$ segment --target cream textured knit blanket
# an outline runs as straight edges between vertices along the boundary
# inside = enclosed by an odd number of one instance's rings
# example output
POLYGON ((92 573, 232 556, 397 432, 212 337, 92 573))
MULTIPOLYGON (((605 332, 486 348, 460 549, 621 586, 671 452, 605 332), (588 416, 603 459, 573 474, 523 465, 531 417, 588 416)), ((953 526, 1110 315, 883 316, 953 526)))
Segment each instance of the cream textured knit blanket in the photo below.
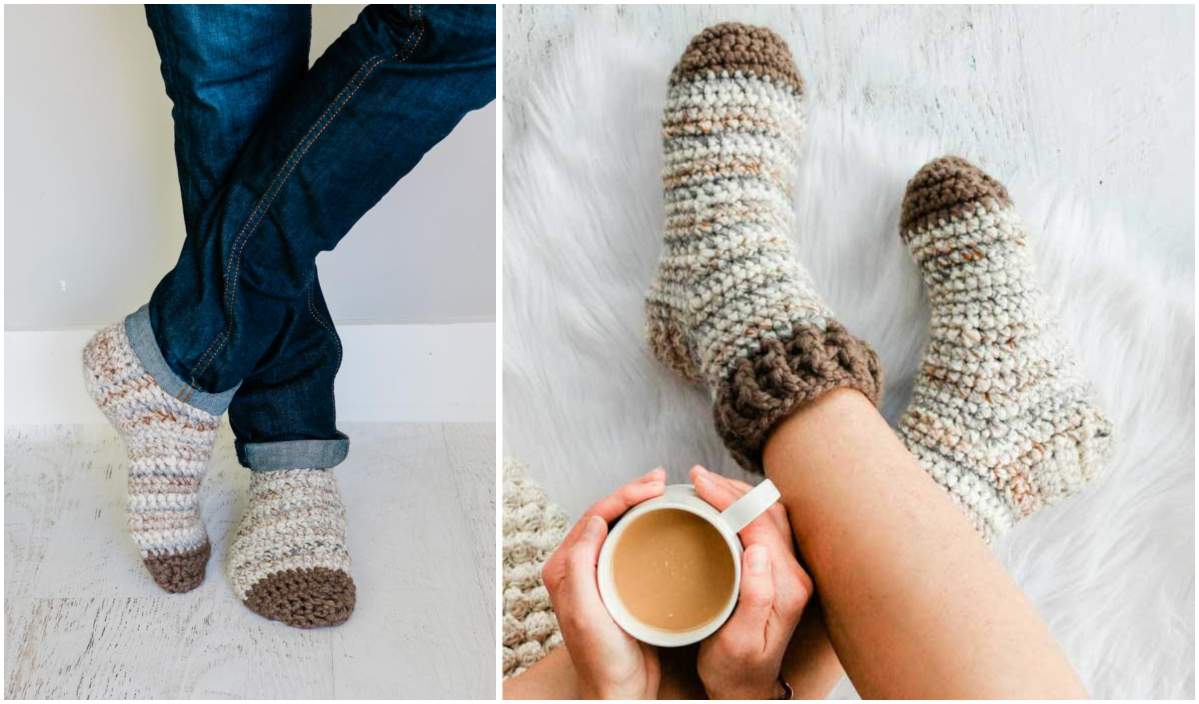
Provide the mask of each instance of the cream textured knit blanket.
POLYGON ((514 460, 506 459, 503 469, 503 673, 505 678, 522 672, 563 642, 541 575, 542 564, 561 541, 567 530, 567 517, 558 507, 549 502, 543 490, 526 475, 525 468, 514 460))

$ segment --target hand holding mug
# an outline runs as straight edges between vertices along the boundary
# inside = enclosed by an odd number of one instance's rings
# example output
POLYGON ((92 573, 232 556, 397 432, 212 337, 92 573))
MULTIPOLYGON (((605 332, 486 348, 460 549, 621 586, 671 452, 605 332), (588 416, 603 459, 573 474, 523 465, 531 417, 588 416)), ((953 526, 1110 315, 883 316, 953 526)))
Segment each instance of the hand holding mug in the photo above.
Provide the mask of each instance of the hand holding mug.
POLYGON ((573 528, 543 566, 542 575, 567 648, 577 673, 582 698, 656 698, 661 676, 660 665, 655 647, 638 641, 626 633, 613 621, 600 597, 596 578, 597 562, 601 548, 608 533, 608 525, 634 506, 662 494, 665 486, 666 471, 659 468, 624 486, 591 507, 573 528))
MULTIPOLYGON (((813 583, 795 557, 788 520, 783 505, 776 503, 742 529, 739 534, 744 546, 741 587, 735 612, 717 632, 702 642, 697 663, 699 675, 709 696, 714 699, 773 699, 785 694, 779 678, 785 652, 813 589, 813 583)), ((717 509, 724 510, 752 488, 744 483, 719 476, 697 466, 691 470, 691 478, 697 494, 717 509)))

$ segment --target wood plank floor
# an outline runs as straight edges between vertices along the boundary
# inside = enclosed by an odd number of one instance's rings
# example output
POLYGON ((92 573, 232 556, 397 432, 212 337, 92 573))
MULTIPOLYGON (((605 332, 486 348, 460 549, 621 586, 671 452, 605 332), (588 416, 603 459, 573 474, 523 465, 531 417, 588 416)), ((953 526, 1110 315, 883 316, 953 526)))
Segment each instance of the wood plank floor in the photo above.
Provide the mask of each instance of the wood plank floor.
POLYGON ((235 462, 231 435, 225 426, 204 490, 203 509, 214 551, 204 585, 187 595, 170 595, 159 590, 146 575, 124 527, 124 451, 115 433, 105 426, 24 426, 5 430, 5 695, 9 698, 486 698, 494 697, 494 424, 364 424, 345 427, 353 442, 349 459, 336 470, 349 513, 349 538, 359 602, 351 621, 338 628, 302 632, 258 617, 236 601, 224 573, 226 545, 244 507, 248 473, 235 462))

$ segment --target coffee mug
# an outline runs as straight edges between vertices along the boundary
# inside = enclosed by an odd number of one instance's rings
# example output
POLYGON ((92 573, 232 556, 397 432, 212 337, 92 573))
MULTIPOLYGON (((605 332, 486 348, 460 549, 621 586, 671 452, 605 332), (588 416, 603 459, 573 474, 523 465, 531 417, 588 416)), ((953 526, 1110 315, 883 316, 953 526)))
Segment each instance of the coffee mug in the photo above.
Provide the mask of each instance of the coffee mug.
POLYGON ((715 632, 730 616, 737 602, 741 578, 742 546, 737 533, 764 512, 780 498, 780 492, 767 478, 722 512, 700 498, 690 484, 668 485, 661 496, 641 503, 625 514, 612 528, 601 549, 598 564, 598 584, 601 597, 609 613, 621 628, 636 639, 655 646, 676 647, 698 642, 715 632), (713 620, 687 631, 669 631, 649 625, 637 618, 625 607, 617 590, 613 570, 613 553, 626 528, 647 513, 667 509, 682 510, 698 516, 717 530, 723 538, 731 555, 734 569, 733 585, 726 604, 713 620))

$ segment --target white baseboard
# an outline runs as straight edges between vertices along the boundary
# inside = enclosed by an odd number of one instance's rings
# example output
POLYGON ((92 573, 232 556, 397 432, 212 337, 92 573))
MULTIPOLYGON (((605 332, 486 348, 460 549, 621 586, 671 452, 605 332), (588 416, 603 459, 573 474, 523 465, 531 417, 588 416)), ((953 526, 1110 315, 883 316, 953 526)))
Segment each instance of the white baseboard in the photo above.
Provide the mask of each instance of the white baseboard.
MULTIPOLYGON (((336 388, 338 420, 350 422, 494 422, 496 413, 495 384, 496 323, 462 323, 438 325, 342 325, 337 328, 345 350, 336 388)), ((6 425, 100 422, 104 420, 84 390, 80 367, 80 352, 94 330, 16 331, 4 333, 4 404, 6 425)))

